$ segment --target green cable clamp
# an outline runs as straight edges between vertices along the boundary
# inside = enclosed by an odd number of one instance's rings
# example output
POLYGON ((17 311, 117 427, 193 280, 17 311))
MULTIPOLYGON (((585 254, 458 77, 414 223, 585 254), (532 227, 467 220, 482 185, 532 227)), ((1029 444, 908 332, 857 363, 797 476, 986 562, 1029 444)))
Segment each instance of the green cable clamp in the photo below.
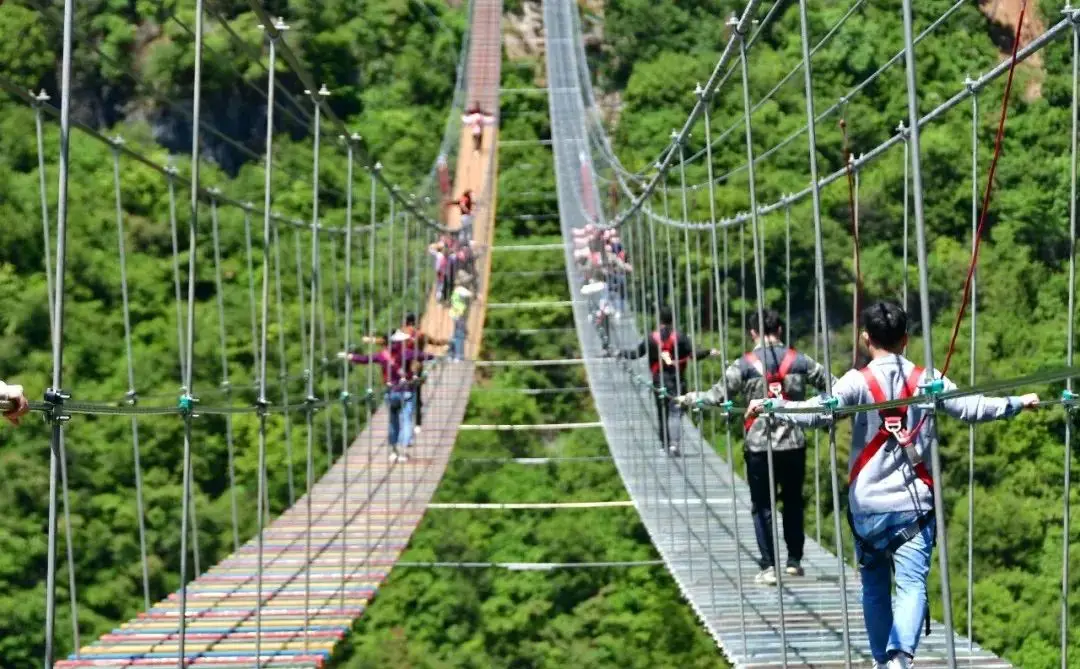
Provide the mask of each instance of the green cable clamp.
POLYGON ((1074 406, 1078 397, 1076 393, 1068 389, 1064 389, 1061 394, 1061 402, 1069 408, 1071 408, 1074 406))
POLYGON ((926 395, 933 397, 936 397, 944 392, 944 385, 942 379, 933 379, 928 382, 919 385, 920 388, 924 389, 926 395))
POLYGON ((764 412, 773 412, 776 407, 775 401, 771 398, 766 398, 762 405, 764 412))
POLYGON ((822 398, 821 402, 823 406, 833 411, 834 411, 838 408, 839 404, 838 398, 831 396, 826 396, 822 398))
POLYGON ((343 404, 348 405, 351 401, 351 394, 346 391, 341 391, 339 398, 343 404))
POLYGON ((185 392, 179 397, 178 406, 182 415, 191 415, 194 409, 194 405, 198 402, 198 399, 185 392))

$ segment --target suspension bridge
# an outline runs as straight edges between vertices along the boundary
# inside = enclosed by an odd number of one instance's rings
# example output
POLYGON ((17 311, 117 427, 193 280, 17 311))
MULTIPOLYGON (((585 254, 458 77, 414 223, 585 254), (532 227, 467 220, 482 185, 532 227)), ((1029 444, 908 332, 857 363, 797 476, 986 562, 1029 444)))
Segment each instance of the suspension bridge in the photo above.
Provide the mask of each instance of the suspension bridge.
MULTIPOLYGON (((791 211, 804 205, 815 227, 814 337, 825 367, 831 369, 820 191, 835 182, 851 184, 854 238, 858 240, 858 173, 879 160, 904 160, 904 254, 908 253, 910 187, 921 322, 930 322, 919 132, 970 99, 975 128, 979 93, 1001 79, 1010 83, 1017 64, 1058 40, 1073 39, 1072 154, 1070 236, 1075 241, 1078 11, 1067 7, 1061 19, 1021 46, 1006 61, 958 85, 954 96, 920 116, 914 47, 963 6, 960 1, 915 34, 910 0, 904 2, 905 41, 891 60, 851 90, 851 97, 890 70, 904 73, 910 113, 894 134, 832 174, 819 174, 815 124, 842 111, 842 102, 818 113, 813 104, 813 53, 864 4, 856 0, 816 45, 807 32, 807 4, 746 2, 709 78, 693 89, 695 104, 650 168, 638 173, 623 167, 611 146, 594 93, 577 5, 569 0, 543 2, 546 88, 534 90, 547 96, 557 200, 563 243, 498 245, 494 236, 500 142, 498 124, 484 126, 478 150, 461 117, 468 104, 498 116, 500 88, 502 2, 472 0, 444 140, 421 189, 406 194, 328 102, 332 93, 313 78, 290 45, 290 27, 255 0, 248 1, 265 34, 267 120, 263 201, 257 206, 200 174, 200 94, 204 23, 214 12, 196 1, 193 137, 188 173, 70 118, 74 0, 65 1, 61 88, 54 96, 27 92, 0 76, 0 89, 35 109, 54 370, 45 401, 31 403, 51 428, 45 667, 230 666, 323 667, 393 568, 432 567, 538 570, 665 566, 726 659, 735 667, 850 667, 871 662, 860 600, 861 588, 841 522, 835 429, 825 434, 829 471, 814 471, 815 509, 831 497, 834 541, 825 545, 820 515, 804 552, 805 576, 779 575, 776 587, 758 586, 750 496, 733 452, 742 409, 729 402, 713 417, 682 416, 682 454, 675 458, 657 448, 657 392, 642 363, 613 359, 610 350, 633 348, 654 326, 660 300, 669 299, 692 342, 719 340, 721 365, 727 368, 732 323, 730 285, 742 286, 742 303, 765 309, 763 217, 786 216, 786 323, 791 323, 791 211), (60 556, 58 535, 71 536, 67 464, 82 415, 128 417, 136 474, 144 612, 93 642, 80 640, 72 541, 60 556), (99 205, 114 210, 129 390, 122 401, 91 401, 68 389, 64 350, 76 333, 64 332, 65 298, 71 287, 66 253, 80 241, 68 226, 70 145, 97 141, 113 159, 114 189, 99 205), (662 560, 582 563, 405 563, 398 559, 426 511, 606 508, 636 508, 662 560), (631 498, 626 501, 550 503, 431 503, 460 431, 549 432, 602 428, 610 453, 562 460, 612 459, 631 498), (181 397, 175 406, 138 395, 132 300, 126 269, 132 252, 124 184, 132 164, 147 169, 168 185, 181 397), (747 63, 762 32, 784 10, 799 14, 802 58, 779 84, 804 80, 806 124, 783 143, 806 142, 808 186, 771 204, 758 200, 754 168, 783 146, 756 152, 751 119, 766 99, 751 101, 747 63), (463 423, 476 370, 510 366, 545 367, 584 366, 589 386, 558 390, 592 395, 600 421, 527 425, 463 423), (390 411, 372 365, 358 372, 331 353, 362 348, 409 313, 417 311, 434 355, 424 374, 422 424, 406 460, 391 457, 387 426, 390 411), (152 604, 140 469, 140 430, 181 423, 183 490, 178 518, 180 588, 152 604), (428 242, 462 231, 461 212, 444 205, 452 190, 477 194, 470 228, 477 257, 463 362, 446 359, 439 341, 455 336, 450 310, 432 286, 428 242), (487 309, 570 310, 581 350, 573 358, 503 361, 481 359, 487 309), (201 570, 192 458, 211 420, 227 439, 233 552, 219 563, 201 570), (574 235, 588 224, 620 231, 635 268, 626 278, 620 319, 598 328, 595 299, 582 295, 586 279, 575 256, 574 235), (280 214, 274 187, 288 176, 274 164, 275 96, 300 99, 314 149, 311 210, 280 214), (536 275, 565 276, 571 300, 536 302, 489 302, 491 267, 501 252, 549 253, 553 267, 536 275), (61 129, 55 228, 44 173, 43 124, 56 118, 61 129), (66 556, 74 652, 56 658, 57 588, 66 556), (712 100, 724 86, 741 89, 742 118, 713 138, 712 100), (718 218, 716 188, 737 173, 746 183, 750 211, 718 218), (268 463, 286 463, 290 505, 274 518, 269 501, 268 463), (746 163, 716 175, 712 151, 720 142, 745 143, 746 163), (231 285, 222 268, 222 248, 244 248, 247 285, 231 285), (209 387, 196 342, 214 333, 221 379, 209 387), (258 453, 253 490, 237 486, 236 462, 241 448, 258 453), (728 255, 730 231, 752 237, 749 282, 745 252, 737 272, 728 255), (232 383, 230 355, 248 356, 258 371, 250 387, 232 383), (213 266, 216 304, 197 305, 198 268, 213 266), (348 168, 341 192, 321 179, 320 156, 348 168), (340 225, 320 218, 320 200, 332 197, 345 207, 340 225), (240 506, 255 505, 253 538, 241 544, 240 506), (294 492, 293 451, 304 443, 303 495, 294 492), (274 80, 283 65, 305 86, 303 97, 274 80), (228 323, 225 302, 245 303, 245 323, 228 323), (686 167, 703 160, 709 178, 688 184, 686 167), (325 469, 316 481, 316 454, 325 447, 325 469), (187 218, 186 288, 181 224, 187 218), (186 217, 177 215, 183 193, 190 198, 186 217), (240 347, 235 344, 237 330, 251 330, 240 347), (688 155, 691 135, 702 149, 688 155)), ((931 398, 1065 384, 1064 394, 1041 404, 1065 409, 1061 645, 1062 667, 1068 666, 1070 493, 1074 261, 1071 256, 1064 367, 931 398)), ((980 646, 972 633, 970 551, 966 624, 952 611, 947 544, 939 538, 943 618, 919 647, 919 668, 1013 666, 980 646)), ((978 136, 972 138, 972 244, 977 249, 991 192, 979 191, 978 136)), ((939 456, 932 451, 938 537, 946 537, 939 456)), ((978 252, 973 252, 964 293, 976 338, 973 278, 978 252)), ((696 361, 688 367, 686 385, 704 390, 713 381, 696 361)), ((773 541, 778 556, 782 525, 773 499, 773 541)), ((506 458, 519 465, 545 464, 556 458, 506 458)), ((934 368, 928 332, 922 339, 927 368, 934 368)), ((840 416, 878 406, 824 409, 840 416)), ((543 338, 560 328, 516 331, 543 338)))

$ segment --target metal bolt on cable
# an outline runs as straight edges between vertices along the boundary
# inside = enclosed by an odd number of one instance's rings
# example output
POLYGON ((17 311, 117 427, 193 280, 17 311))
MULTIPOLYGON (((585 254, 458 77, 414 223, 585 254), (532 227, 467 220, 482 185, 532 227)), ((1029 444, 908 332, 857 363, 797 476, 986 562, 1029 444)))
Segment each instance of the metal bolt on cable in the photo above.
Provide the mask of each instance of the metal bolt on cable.
POLYGON ((49 387, 44 393, 43 400, 48 406, 45 416, 46 421, 65 422, 70 420, 71 416, 62 410, 63 405, 65 401, 71 398, 71 394, 63 389, 56 389, 49 387))

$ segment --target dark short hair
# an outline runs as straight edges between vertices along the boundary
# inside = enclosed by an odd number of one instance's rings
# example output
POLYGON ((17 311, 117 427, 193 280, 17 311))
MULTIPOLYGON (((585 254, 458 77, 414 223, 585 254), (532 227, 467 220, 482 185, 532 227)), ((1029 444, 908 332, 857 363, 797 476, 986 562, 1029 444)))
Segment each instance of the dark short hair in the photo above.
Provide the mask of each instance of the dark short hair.
POLYGON ((673 325, 673 316, 672 309, 667 306, 662 306, 659 310, 659 321, 661 325, 673 325))
POLYGON ((777 311, 770 309, 765 309, 762 314, 764 321, 764 326, 759 321, 759 314, 756 310, 750 315, 748 327, 762 335, 769 336, 779 335, 784 323, 777 311))
POLYGON ((410 326, 415 326, 416 322, 416 315, 410 312, 405 315, 404 321, 405 325, 410 326))
POLYGON ((862 328, 866 331, 871 342, 877 346, 888 349, 894 348, 900 345, 907 332, 907 315, 904 309, 895 301, 883 300, 874 303, 865 308, 861 313, 862 328))

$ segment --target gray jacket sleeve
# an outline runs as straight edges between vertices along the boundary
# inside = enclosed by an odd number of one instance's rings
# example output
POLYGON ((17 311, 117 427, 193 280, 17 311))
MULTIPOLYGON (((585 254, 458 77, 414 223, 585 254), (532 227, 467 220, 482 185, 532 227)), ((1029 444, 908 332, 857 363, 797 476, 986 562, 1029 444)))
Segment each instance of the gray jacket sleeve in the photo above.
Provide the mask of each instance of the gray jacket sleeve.
MULTIPOLYGON (((942 401, 940 405, 942 411, 953 418, 969 423, 981 422, 1007 418, 1017 415, 1022 410, 1023 405, 1019 397, 1014 396, 1004 397, 992 397, 984 395, 970 395, 942 401)), ((944 393, 957 390, 957 386, 945 376, 942 380, 944 393)))
MULTIPOLYGON (((856 370, 851 370, 833 384, 833 396, 837 399, 838 407, 847 406, 858 404, 865 390, 865 382, 861 373, 856 370)), ((819 427, 826 426, 831 422, 834 413, 822 411, 811 413, 781 413, 775 414, 775 418, 803 427, 819 427)), ((820 408, 824 406, 823 400, 825 396, 820 396, 802 401, 777 402, 777 408, 794 409, 801 409, 820 408)), ((822 367, 822 374, 826 373, 822 367)))

